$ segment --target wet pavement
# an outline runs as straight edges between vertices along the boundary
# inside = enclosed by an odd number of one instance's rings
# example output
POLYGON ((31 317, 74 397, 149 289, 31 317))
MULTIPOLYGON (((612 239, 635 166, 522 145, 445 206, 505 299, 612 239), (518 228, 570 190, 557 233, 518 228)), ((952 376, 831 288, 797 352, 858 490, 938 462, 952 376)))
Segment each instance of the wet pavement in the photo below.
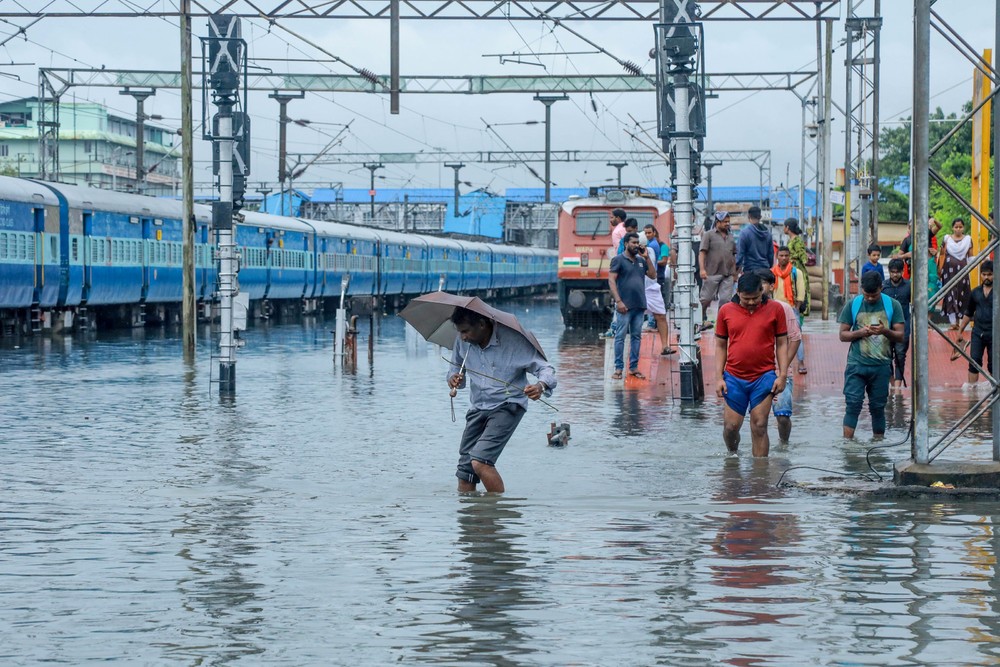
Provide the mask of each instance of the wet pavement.
MULTIPOLYGON (((362 341, 358 373, 344 373, 332 361, 331 321, 264 326, 250 330, 239 359, 236 400, 225 403, 210 391, 210 341, 203 335, 195 365, 184 365, 176 332, 137 331, 91 337, 0 343, 0 391, 5 398, 0 463, 0 661, 6 664, 111 660, 137 664, 274 664, 613 665, 996 664, 1000 659, 995 501, 883 500, 820 495, 774 485, 789 466, 814 466, 790 470, 786 480, 820 483, 838 473, 866 473, 869 442, 839 439, 843 400, 835 387, 800 385, 793 438, 765 460, 725 458, 717 400, 686 408, 673 400, 667 383, 622 390, 603 378, 604 348, 593 331, 564 330, 553 300, 508 303, 544 346, 561 375, 552 410, 533 404, 499 463, 508 491, 503 497, 456 495, 454 467, 467 394, 460 392, 453 424, 439 349, 407 340, 399 318, 381 319, 371 367, 362 341), (563 450, 545 446, 551 421, 571 423, 574 437, 563 450)), ((976 399, 959 391, 938 391, 933 406, 936 428, 976 399)), ((948 456, 989 459, 989 425, 981 423, 948 456)), ((900 396, 890 403, 888 442, 904 439, 909 402, 900 396)), ((871 454, 883 475, 909 451, 906 444, 871 454)), ((816 353, 846 358, 846 346, 816 353)))

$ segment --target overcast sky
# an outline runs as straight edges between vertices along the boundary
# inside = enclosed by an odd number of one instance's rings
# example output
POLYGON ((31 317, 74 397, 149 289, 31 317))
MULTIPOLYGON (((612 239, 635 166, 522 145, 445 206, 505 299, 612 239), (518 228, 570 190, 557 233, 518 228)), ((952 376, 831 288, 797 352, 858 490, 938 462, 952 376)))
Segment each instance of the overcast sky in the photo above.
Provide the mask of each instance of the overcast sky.
MULTIPOLYGON (((519 150, 540 150, 545 146, 542 124, 495 126, 503 142, 483 125, 543 119, 543 108, 530 94, 460 95, 403 95, 401 115, 390 116, 387 95, 314 93, 289 105, 289 117, 331 125, 289 126, 289 152, 313 153, 341 129, 335 124, 353 122, 338 151, 505 150, 504 142, 519 150)), ((569 32, 540 22, 410 20, 401 24, 402 75, 539 74, 617 74, 622 69, 605 54, 535 56, 531 54, 594 50, 569 32), (521 53, 523 60, 542 64, 500 64, 497 53, 521 53)), ((172 70, 179 69, 179 37, 175 19, 60 19, 48 18, 29 28, 26 39, 16 38, 4 45, 0 61, 34 64, 3 67, 2 71, 19 75, 22 81, 3 78, 2 100, 37 94, 37 67, 93 67, 172 70)), ((767 149, 772 150, 772 184, 796 185, 799 179, 801 103, 791 92, 726 93, 708 102, 708 150, 767 149)), ((816 65, 815 24, 808 22, 733 22, 705 23, 705 54, 708 73, 813 70, 816 65)), ((595 111, 588 96, 581 93, 553 106, 553 149, 628 150, 640 148, 628 134, 636 132, 636 120, 655 137, 655 99, 652 93, 594 94, 595 111)), ((882 0, 882 122, 890 124, 909 115, 912 102, 912 1, 882 0)), ((389 70, 389 23, 383 20, 287 20, 287 26, 352 64, 385 75, 389 70)), ((973 66, 932 30, 932 106, 956 113, 971 96, 973 66)), ((653 41, 653 25, 636 22, 575 22, 571 26, 621 59, 637 62, 646 73, 654 73, 648 53, 653 41)), ((253 120, 253 182, 277 180, 277 104, 263 93, 252 93, 247 105, 253 120)), ((950 0, 934 7, 977 50, 993 46, 995 0, 950 0)), ((328 59, 323 53, 277 28, 267 29, 265 21, 243 21, 251 58, 328 59)), ((522 166, 469 165, 461 174, 477 188, 539 187, 543 185, 522 166)), ((394 165, 381 172, 380 187, 449 187, 453 171, 443 167, 394 165)), ((553 182, 558 186, 595 185, 613 177, 615 170, 602 164, 553 164, 553 182)), ((367 188, 369 171, 314 164, 301 180, 367 188)), ((113 89, 73 88, 64 99, 101 101, 123 115, 134 115, 134 104, 113 89)), ((179 91, 160 91, 146 102, 147 113, 164 115, 163 125, 179 126, 179 91)), ((755 185, 759 174, 753 165, 729 163, 713 171, 716 185, 755 185)), ((327 62, 257 61, 277 72, 351 72, 342 65, 327 62)), ((622 180, 645 186, 667 185, 667 168, 627 166, 622 180)), ((842 20, 835 25, 834 96, 842 104, 844 93, 842 20)), ((843 118, 834 117, 835 166, 841 166, 843 151, 843 118)), ((206 162, 196 163, 196 181, 211 180, 206 162)), ((198 139, 195 159, 208 159, 207 145, 198 139)), ((207 33, 202 20, 194 22, 195 37, 207 33)), ((15 31, 9 23, 0 25, 2 34, 15 31)))

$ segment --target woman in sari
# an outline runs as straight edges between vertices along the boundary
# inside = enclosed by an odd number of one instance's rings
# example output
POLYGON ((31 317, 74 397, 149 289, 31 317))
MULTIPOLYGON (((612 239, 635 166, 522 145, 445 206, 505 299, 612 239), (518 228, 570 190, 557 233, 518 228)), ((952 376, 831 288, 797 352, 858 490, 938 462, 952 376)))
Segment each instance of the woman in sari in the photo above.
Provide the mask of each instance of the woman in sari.
POLYGON ((808 315, 809 313, 811 299, 809 285, 809 278, 807 270, 808 253, 807 252, 798 220, 795 218, 790 218, 785 221, 784 230, 789 239, 786 245, 789 249, 792 263, 795 268, 802 274, 806 285, 803 311, 801 315, 808 315))
MULTIPOLYGON (((803 317, 809 313, 811 300, 809 281, 809 276, 807 270, 808 255, 802 235, 798 220, 794 218, 788 218, 784 224, 784 232, 789 238, 787 245, 790 252, 791 263, 797 272, 802 276, 805 287, 805 294, 801 300, 802 304, 799 314, 799 325, 802 325, 803 317)), ((807 373, 804 359, 805 343, 804 338, 797 351, 798 373, 803 374, 807 373)))
MULTIPOLYGON (((971 237, 965 234, 965 222, 960 218, 956 218, 952 224, 952 233, 944 237, 943 247, 938 256, 939 265, 941 269, 941 281, 943 285, 947 283, 967 265, 969 257, 973 255, 973 250, 971 237)), ((948 317, 952 330, 957 330, 959 321, 965 313, 970 294, 970 281, 967 275, 947 292, 943 301, 942 312, 948 317)))

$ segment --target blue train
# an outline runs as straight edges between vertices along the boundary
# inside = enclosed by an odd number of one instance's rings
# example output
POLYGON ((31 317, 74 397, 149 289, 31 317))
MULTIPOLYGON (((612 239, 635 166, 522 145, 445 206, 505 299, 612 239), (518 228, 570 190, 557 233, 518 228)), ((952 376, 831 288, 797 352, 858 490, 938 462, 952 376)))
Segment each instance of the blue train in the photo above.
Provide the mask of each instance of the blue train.
MULTIPOLYGON (((75 326, 118 325, 140 326, 147 322, 170 322, 178 320, 182 293, 182 213, 181 202, 76 186, 0 176, 0 328, 5 333, 75 326)), ((400 305, 409 296, 439 289, 490 296, 546 291, 556 284, 557 252, 380 230, 343 224, 246 212, 235 236, 241 257, 239 279, 240 291, 248 293, 256 315, 266 315, 276 307, 304 313, 320 309, 329 298, 339 301, 345 278, 347 297, 378 297, 390 305, 400 305)), ((202 315, 211 316, 217 272, 208 206, 196 206, 196 294, 202 315)))

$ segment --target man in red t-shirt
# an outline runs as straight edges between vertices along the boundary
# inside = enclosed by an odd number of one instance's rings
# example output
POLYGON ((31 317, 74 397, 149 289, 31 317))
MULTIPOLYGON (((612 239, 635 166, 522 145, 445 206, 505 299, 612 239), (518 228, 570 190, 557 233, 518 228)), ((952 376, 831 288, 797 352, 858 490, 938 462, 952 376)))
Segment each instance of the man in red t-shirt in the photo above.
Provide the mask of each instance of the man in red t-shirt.
POLYGON ((769 452, 768 421, 772 402, 785 388, 788 364, 787 351, 787 325, 784 311, 779 304, 763 296, 763 288, 760 276, 751 271, 740 276, 737 288, 739 303, 731 302, 723 305, 719 310, 716 326, 716 354, 717 396, 725 399, 723 439, 730 454, 736 454, 740 441, 740 431, 748 409, 750 414, 753 456, 766 457, 769 452))

